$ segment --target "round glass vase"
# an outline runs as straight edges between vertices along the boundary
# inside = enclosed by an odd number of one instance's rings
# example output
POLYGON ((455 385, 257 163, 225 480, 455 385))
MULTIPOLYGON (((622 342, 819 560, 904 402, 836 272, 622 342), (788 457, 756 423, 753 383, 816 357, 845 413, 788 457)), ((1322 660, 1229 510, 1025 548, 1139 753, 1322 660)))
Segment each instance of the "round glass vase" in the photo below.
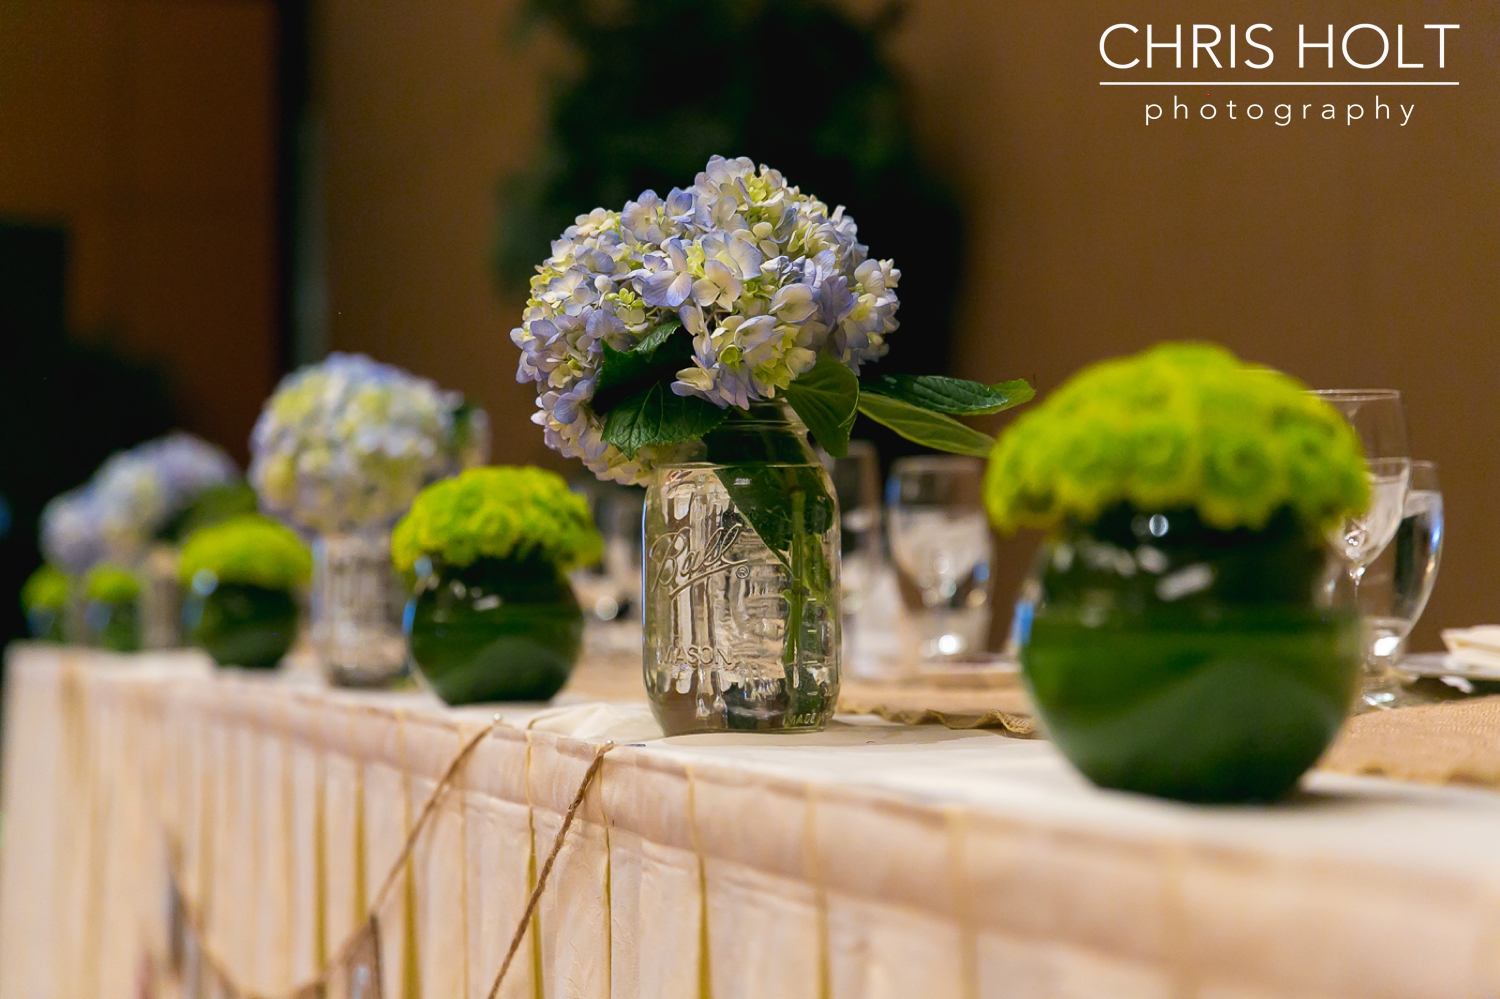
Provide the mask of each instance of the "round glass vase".
POLYGON ((808 731, 821 729, 834 711, 840 683, 840 542, 838 509, 831 481, 806 440, 806 428, 780 404, 756 404, 746 414, 732 409, 730 418, 692 447, 688 461, 658 465, 649 484, 644 512, 643 659, 645 685, 656 716, 668 735, 712 731, 808 731))
POLYGON ((295 595, 287 590, 240 583, 196 579, 183 607, 183 630, 190 643, 208 652, 220 666, 231 666, 258 670, 275 668, 293 645, 297 635, 299 611, 295 595))
POLYGON ((1197 802, 1271 801, 1286 795, 1332 741, 1352 702, 1358 683, 1362 651, 1360 623, 1354 613, 1328 606, 1319 595, 1329 553, 1321 537, 1307 530, 1289 510, 1280 510, 1262 530, 1212 530, 1191 510, 1142 511, 1119 505, 1088 525, 1066 527, 1044 545, 1018 606, 1016 630, 1025 681, 1050 738, 1082 773, 1099 786, 1197 802))
POLYGON ((142 647, 139 609, 137 600, 115 601, 88 599, 83 604, 83 624, 86 644, 116 652, 129 653, 140 651, 142 647))
POLYGON ((61 644, 67 641, 65 629, 66 607, 32 607, 25 612, 29 634, 33 640, 61 644))
POLYGON ((407 675, 405 645, 399 626, 399 608, 404 598, 391 565, 391 536, 388 528, 319 535, 314 541, 310 624, 313 642, 328 679, 338 686, 369 688, 388 687, 407 675))
POLYGON ((549 561, 480 558, 464 568, 437 565, 420 578, 405 608, 404 627, 412 658, 424 682, 449 705, 505 701, 547 701, 562 688, 577 661, 583 642, 585 617, 565 575, 549 561))

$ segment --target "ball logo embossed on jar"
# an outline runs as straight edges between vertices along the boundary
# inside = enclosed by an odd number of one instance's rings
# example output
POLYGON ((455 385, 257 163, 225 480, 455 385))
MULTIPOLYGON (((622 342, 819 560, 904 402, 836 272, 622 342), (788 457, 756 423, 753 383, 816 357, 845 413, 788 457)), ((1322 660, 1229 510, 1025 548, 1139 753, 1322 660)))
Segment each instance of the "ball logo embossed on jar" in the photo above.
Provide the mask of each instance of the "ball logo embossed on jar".
POLYGON ((747 559, 733 557, 734 547, 744 529, 744 524, 738 523, 716 528, 699 551, 694 552, 691 539, 692 527, 685 527, 658 537, 651 546, 648 563, 658 567, 654 586, 666 589, 669 596, 675 596, 693 584, 718 573, 732 569, 739 579, 747 578, 749 572, 747 559))

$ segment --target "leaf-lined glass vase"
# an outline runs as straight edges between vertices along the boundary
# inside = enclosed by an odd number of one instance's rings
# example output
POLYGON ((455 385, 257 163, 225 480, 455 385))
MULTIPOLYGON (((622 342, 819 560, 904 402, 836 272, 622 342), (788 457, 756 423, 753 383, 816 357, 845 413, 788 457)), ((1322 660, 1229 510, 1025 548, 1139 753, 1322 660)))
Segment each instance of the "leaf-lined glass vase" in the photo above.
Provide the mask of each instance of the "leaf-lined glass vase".
POLYGON ((806 440, 806 429, 785 406, 765 402, 733 414, 694 446, 693 460, 658 466, 648 489, 644 518, 644 675, 654 711, 667 734, 729 730, 789 731, 822 729, 833 712, 838 695, 840 646, 839 518, 831 482, 806 440))

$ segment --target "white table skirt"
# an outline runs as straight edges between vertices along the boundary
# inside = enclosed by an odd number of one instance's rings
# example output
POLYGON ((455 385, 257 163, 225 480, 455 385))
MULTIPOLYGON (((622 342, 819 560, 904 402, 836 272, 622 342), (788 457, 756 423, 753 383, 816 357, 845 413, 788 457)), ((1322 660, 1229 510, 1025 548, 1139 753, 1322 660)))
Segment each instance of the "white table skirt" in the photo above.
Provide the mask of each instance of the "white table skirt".
MULTIPOLYGON (((1017 997, 1431 999, 1500 996, 1500 795, 1317 774, 1296 801, 1271 808, 1197 808, 1093 790, 1045 742, 844 719, 820 735, 664 738, 641 706, 588 705, 566 709, 504 708, 505 724, 484 739, 414 849, 405 880, 380 912, 385 997, 483 999, 565 811, 599 743, 614 741, 556 866, 503 996, 593 999, 1017 997)), ((450 710, 424 696, 359 694, 240 674, 217 674, 193 653, 126 656, 20 645, 11 649, 5 722, 3 855, 0 859, 0 999, 134 996, 165 964, 168 868, 201 911, 210 941, 246 987, 272 995, 309 976, 355 926, 449 759, 494 717, 491 709, 450 710)))

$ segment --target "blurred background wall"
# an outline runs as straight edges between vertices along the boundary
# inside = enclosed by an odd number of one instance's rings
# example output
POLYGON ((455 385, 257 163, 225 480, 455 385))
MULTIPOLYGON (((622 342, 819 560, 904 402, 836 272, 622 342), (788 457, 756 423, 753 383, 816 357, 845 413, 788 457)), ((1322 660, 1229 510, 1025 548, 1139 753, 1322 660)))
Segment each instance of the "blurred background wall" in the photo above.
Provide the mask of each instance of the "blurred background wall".
MULTIPOLYGON (((950 368, 970 378, 1028 377, 1045 393, 1082 364, 1166 338, 1209 338, 1324 387, 1393 386, 1405 390, 1415 455, 1440 462, 1451 536, 1439 585, 1415 645, 1433 647, 1437 628, 1500 619, 1500 582, 1490 570, 1487 519, 1500 478, 1500 335, 1500 58, 1500 5, 1446 0, 1383 6, 1321 0, 1256 12, 1226 0, 1121 0, 1105 5, 973 0, 914 0, 890 40, 923 160, 959 197, 966 236, 956 255, 942 245, 897 261, 909 275, 931 266, 962 267, 950 368), (1281 23, 1460 22, 1448 59, 1462 87, 1406 91, 1418 106, 1410 124, 1195 122, 1193 128, 1143 127, 1144 92, 1100 87, 1099 32, 1110 23, 1245 22, 1248 14, 1281 23)), ((71 319, 77 329, 111 329, 122 353, 160 364, 185 423, 240 453, 256 409, 280 368, 328 348, 366 351, 476 396, 494 416, 497 459, 562 466, 527 422, 531 393, 515 385, 510 331, 523 298, 497 287, 491 264, 498 184, 540 155, 548 70, 567 63, 554 38, 515 41, 515 0, 318 0, 306 5, 227 0, 0 0, 0 215, 66 220, 74 235, 71 319), (306 107, 278 92, 276 39, 306 36, 306 107), (276 166, 291 150, 296 191, 277 193, 276 166), (290 105, 297 122, 271 120, 290 105)), ((712 72, 712 54, 665 40, 659 52, 621 54, 620 115, 650 86, 691 86, 695 72, 712 72)), ((767 89, 793 124, 799 104, 822 99, 815 45, 786 81, 767 63, 767 89)), ((996 576, 1001 607, 1027 565, 1035 537, 1002 542, 996 576)), ((900 338, 935 337, 921 313, 905 310, 900 338)), ((859 0, 848 9, 870 18, 878 5, 859 0)), ((1202 89, 1183 100, 1227 101, 1202 89)), ((1339 105, 1371 95, 1337 91, 1339 105)))
POLYGON ((67 319, 75 336, 109 345, 122 355, 154 363, 166 376, 180 419, 245 459, 247 430, 278 373, 274 170, 276 23, 274 4, 247 0, 5 0, 0 3, 0 217, 65 227, 71 243, 67 319))

